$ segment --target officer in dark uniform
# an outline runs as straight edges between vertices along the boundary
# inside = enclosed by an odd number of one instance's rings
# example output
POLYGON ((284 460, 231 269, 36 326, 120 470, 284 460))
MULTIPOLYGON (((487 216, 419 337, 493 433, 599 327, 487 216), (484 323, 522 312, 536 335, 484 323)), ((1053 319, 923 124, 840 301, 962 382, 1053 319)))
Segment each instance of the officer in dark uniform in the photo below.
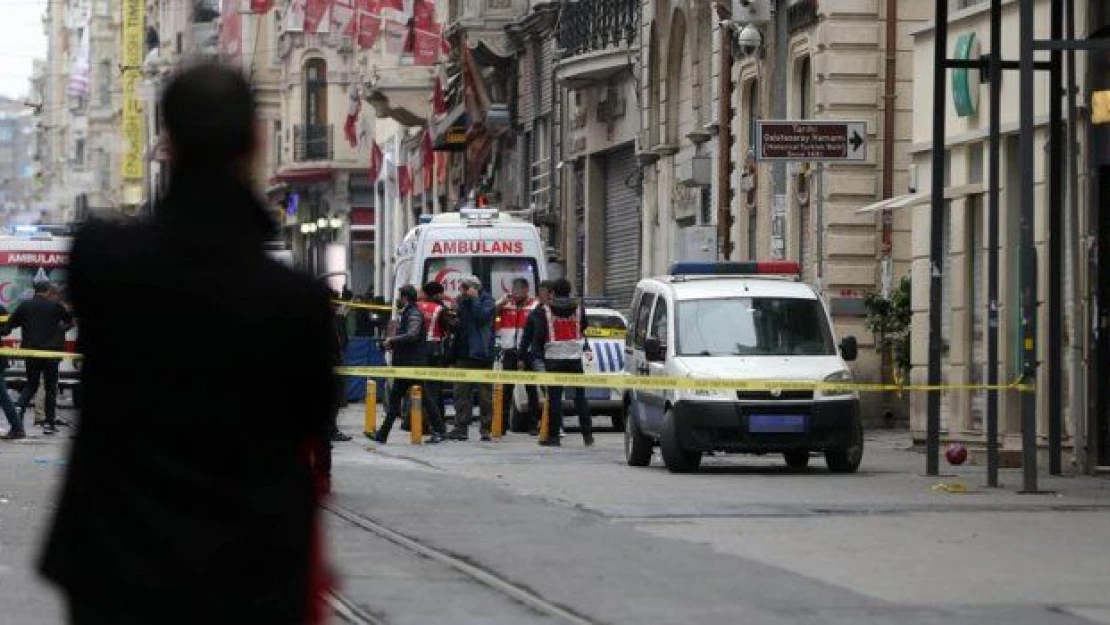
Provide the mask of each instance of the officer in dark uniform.
MULTIPOLYGON (((426 340, 426 330, 423 316, 417 305, 418 298, 416 288, 410 284, 399 288, 397 304, 400 311, 395 335, 384 341, 383 345, 385 349, 393 352, 392 366, 403 367, 428 367, 428 354, 426 340)), ((386 443, 394 421, 400 416, 402 400, 408 395, 410 388, 420 382, 410 379, 395 379, 389 392, 386 417, 374 440, 381 444, 386 443)), ((444 429, 439 415, 438 408, 433 406, 426 394, 422 398, 424 412, 428 419, 431 436, 427 443, 432 444, 444 441, 441 433, 444 429)))

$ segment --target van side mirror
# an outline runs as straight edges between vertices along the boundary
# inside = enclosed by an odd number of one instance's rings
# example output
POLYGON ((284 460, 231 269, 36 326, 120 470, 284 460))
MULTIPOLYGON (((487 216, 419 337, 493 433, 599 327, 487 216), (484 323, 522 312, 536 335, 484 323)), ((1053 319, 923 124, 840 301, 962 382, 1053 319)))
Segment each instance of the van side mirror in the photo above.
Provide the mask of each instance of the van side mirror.
POLYGON ((856 360, 858 356, 858 342, 855 336, 847 336, 842 339, 840 346, 841 357, 847 362, 851 362, 856 360))
POLYGON ((645 339, 644 347, 646 360, 649 362, 664 362, 666 355, 666 346, 656 336, 645 339))

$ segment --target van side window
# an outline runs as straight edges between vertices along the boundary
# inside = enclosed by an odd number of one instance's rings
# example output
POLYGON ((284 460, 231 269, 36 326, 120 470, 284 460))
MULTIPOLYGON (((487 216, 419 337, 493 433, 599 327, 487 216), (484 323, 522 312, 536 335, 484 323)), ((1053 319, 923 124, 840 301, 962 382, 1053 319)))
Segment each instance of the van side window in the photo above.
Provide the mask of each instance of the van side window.
POLYGON ((625 328, 626 331, 625 336, 626 347, 630 347, 633 345, 634 331, 634 327, 636 319, 634 315, 638 311, 638 307, 643 295, 643 291, 637 290, 634 296, 630 310, 633 311, 630 327, 625 328))
POLYGON ((655 294, 645 293, 641 299, 639 308, 636 312, 635 326, 634 331, 634 346, 638 348, 642 348, 647 335, 651 311, 656 298, 655 294))
POLYGON ((668 312, 666 299, 661 298, 656 305, 652 320, 649 336, 659 339, 662 344, 666 345, 668 342, 668 312))

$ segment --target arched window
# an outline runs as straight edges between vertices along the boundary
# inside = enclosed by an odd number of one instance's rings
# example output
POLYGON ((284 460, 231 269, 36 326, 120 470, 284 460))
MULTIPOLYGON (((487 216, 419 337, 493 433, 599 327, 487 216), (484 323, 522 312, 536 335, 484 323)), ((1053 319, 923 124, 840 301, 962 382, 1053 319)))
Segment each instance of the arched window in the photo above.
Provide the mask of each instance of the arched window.
POLYGON ((305 81, 304 124, 303 136, 305 143, 304 148, 306 156, 311 159, 319 159, 326 158, 329 146, 328 134, 327 73, 326 61, 322 59, 311 59, 305 62, 305 81))

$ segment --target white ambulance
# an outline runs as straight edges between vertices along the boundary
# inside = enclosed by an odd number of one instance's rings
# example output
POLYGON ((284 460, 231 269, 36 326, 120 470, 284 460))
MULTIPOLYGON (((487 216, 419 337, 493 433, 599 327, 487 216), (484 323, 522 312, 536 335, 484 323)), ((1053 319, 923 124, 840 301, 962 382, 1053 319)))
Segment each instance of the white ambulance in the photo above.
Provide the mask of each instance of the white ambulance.
MULTIPOLYGON (((67 276, 72 238, 56 236, 34 229, 24 234, 0 235, 0 304, 10 313, 14 312, 21 302, 33 296, 33 284, 37 281, 49 281, 56 285, 64 297, 67 291, 67 276)), ((73 399, 78 402, 79 367, 74 360, 61 360, 59 388, 73 392, 73 399)), ((21 388, 26 381, 24 361, 10 358, 5 380, 14 388, 21 388)), ((4 347, 21 347, 21 332, 17 329, 1 340, 4 347)), ((65 347, 70 353, 76 349, 77 331, 76 327, 67 332, 65 347)))
POLYGON ((528 281, 531 293, 535 294, 537 284, 547 278, 545 247, 538 230, 533 224, 511 217, 491 208, 464 208, 458 212, 438 214, 409 231, 396 251, 394 291, 409 283, 418 289, 427 282, 436 281, 444 286, 446 298, 451 302, 458 296, 461 279, 469 274, 477 276, 495 301, 510 293, 513 280, 521 277, 528 281))

